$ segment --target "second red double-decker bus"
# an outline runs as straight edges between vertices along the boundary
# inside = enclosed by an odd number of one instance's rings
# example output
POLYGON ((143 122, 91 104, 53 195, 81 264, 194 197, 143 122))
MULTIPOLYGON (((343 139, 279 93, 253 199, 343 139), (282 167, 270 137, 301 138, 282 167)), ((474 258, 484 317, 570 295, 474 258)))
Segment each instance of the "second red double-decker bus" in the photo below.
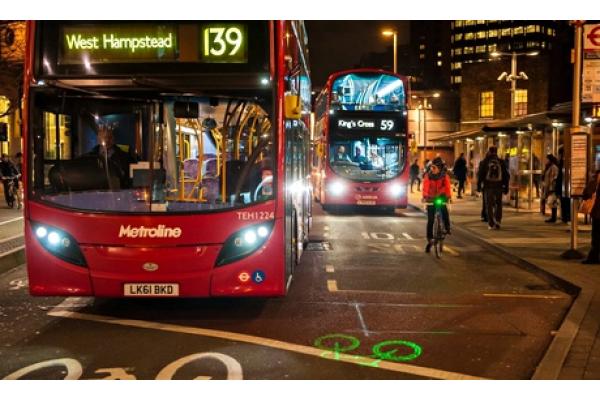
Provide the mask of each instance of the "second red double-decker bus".
POLYGON ((314 145, 312 179, 315 198, 327 209, 337 205, 378 207, 389 209, 407 207, 407 190, 408 169, 406 165, 408 138, 407 111, 407 81, 405 77, 380 70, 370 69, 358 69, 339 72, 331 75, 315 103, 315 141, 314 145))
POLYGON ((306 171, 309 135, 310 83, 304 23, 296 21, 142 21, 58 22, 29 22, 24 105, 25 180, 26 188, 25 225, 26 253, 30 292, 35 295, 124 297, 128 296, 284 296, 308 233, 310 201, 306 171))

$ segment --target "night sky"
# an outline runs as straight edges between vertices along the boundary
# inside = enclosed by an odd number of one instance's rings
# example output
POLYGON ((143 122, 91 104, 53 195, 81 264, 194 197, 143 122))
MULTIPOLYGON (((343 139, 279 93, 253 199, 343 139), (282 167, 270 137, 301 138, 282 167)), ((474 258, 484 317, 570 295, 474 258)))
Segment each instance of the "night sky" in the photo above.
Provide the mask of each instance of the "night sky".
POLYGON ((392 37, 385 37, 381 35, 381 31, 386 28, 395 28, 398 32, 398 45, 408 44, 409 40, 409 21, 359 21, 355 20, 345 21, 336 21, 305 21, 309 40, 310 61, 313 86, 320 87, 324 84, 328 75, 337 71, 354 67, 359 63, 361 56, 370 52, 384 52, 387 48, 391 48, 393 41, 392 37))

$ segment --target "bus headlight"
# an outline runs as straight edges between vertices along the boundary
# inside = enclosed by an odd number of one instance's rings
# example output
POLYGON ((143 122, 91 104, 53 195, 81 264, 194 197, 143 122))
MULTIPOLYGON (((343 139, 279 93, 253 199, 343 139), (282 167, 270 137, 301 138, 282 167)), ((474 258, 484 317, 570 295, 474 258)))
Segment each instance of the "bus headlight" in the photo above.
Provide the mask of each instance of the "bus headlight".
POLYGON ((403 195, 405 191, 405 187, 403 185, 397 184, 392 184, 389 189, 389 192, 392 196, 397 197, 403 195))
POLYGON ((333 181, 329 186, 329 190, 333 196, 338 196, 344 193, 346 189, 346 187, 344 183, 340 181, 333 181))
POLYGON ((37 223, 33 223, 32 228, 34 235, 42 246, 49 252, 55 256, 69 263, 81 266, 87 266, 86 262, 80 249, 77 243, 72 236, 60 229, 37 223))
POLYGON ((262 222, 264 223, 249 226, 231 235, 225 242, 216 260, 215 266, 222 266, 233 262, 248 256, 260 248, 265 243, 273 229, 274 221, 262 222))

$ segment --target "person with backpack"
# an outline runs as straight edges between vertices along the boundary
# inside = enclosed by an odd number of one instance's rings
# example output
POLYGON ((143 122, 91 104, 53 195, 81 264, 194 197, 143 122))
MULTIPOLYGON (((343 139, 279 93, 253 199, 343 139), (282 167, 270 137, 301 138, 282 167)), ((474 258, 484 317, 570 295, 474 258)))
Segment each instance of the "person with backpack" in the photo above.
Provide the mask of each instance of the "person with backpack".
MULTIPOLYGON (((451 186, 449 177, 446 172, 446 167, 443 159, 437 157, 429 164, 427 172, 423 175, 423 182, 422 201, 425 203, 432 203, 436 197, 443 197, 446 203, 451 201, 451 186)), ((426 229, 427 241, 425 252, 429 253, 433 243, 433 228, 435 213, 435 206, 427 204, 427 225, 426 229)), ((441 207, 443 221, 445 226, 446 234, 450 234, 450 219, 448 210, 445 203, 441 207)))
POLYGON ((498 156, 496 147, 490 147, 487 156, 482 162, 478 172, 478 191, 483 190, 486 206, 489 229, 500 229, 502 214, 502 193, 507 194, 509 187, 509 180, 510 176, 505 164, 498 156))

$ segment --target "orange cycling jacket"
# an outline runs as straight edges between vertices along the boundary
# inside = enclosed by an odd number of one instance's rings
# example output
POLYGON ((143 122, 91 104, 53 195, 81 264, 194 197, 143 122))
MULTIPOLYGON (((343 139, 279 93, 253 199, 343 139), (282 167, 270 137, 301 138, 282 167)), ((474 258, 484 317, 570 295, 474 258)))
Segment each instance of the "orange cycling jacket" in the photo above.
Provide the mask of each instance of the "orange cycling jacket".
POLYGON ((445 174, 440 175, 435 179, 430 178, 429 174, 425 174, 423 184, 423 198, 429 201, 440 195, 444 195, 447 199, 451 199, 451 184, 448 175, 444 173, 445 174))

